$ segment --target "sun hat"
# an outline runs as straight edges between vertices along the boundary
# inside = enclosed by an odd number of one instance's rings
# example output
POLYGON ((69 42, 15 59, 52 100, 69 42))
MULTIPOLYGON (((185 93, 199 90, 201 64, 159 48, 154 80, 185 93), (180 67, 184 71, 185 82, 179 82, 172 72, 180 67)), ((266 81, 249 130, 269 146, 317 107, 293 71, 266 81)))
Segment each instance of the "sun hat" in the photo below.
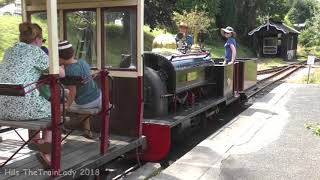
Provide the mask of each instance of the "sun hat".
POLYGON ((232 27, 229 26, 225 28, 221 28, 221 33, 223 37, 225 33, 231 33, 234 37, 236 34, 236 33, 232 27))
POLYGON ((70 43, 66 40, 62 41, 59 41, 58 45, 59 55, 60 58, 67 60, 73 57, 74 55, 74 50, 71 43, 70 43))
POLYGON ((188 28, 188 24, 184 22, 181 22, 179 25, 179 27, 184 27, 188 28))

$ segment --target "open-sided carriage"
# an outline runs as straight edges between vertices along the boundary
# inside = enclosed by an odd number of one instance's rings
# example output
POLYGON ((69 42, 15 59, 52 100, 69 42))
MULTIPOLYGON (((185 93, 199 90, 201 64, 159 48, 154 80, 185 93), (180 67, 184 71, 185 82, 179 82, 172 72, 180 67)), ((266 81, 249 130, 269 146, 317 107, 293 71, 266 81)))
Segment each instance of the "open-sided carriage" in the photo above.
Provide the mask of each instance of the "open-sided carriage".
MULTIPOLYGON (((32 21, 36 20, 47 21, 48 29, 48 44, 50 64, 49 74, 37 82, 30 82, 29 89, 35 90, 35 84, 40 85, 45 83, 50 85, 52 115, 51 119, 28 121, 9 121, 4 119, 0 119, 0 126, 9 126, 17 129, 16 133, 22 132, 17 128, 22 128, 37 131, 48 129, 52 130, 52 157, 51 166, 47 173, 40 173, 38 169, 44 169, 34 156, 34 152, 30 151, 24 147, 32 139, 26 140, 21 137, 24 143, 14 143, 10 141, 13 131, 4 136, 4 141, 0 143, 1 159, 5 160, 1 166, 0 179, 13 179, 17 178, 28 179, 47 179, 50 175, 58 177, 71 179, 83 175, 99 175, 99 167, 128 152, 141 149, 146 139, 142 136, 143 107, 142 68, 143 34, 143 16, 144 0, 95 0, 91 1, 81 0, 22 0, 22 7, 23 21, 32 21), (81 110, 73 109, 72 112, 77 114, 94 115, 100 120, 97 129, 100 133, 99 137, 93 140, 88 140, 80 136, 70 134, 66 137, 61 134, 61 129, 64 125, 65 121, 60 110, 60 83, 80 83, 73 79, 59 80, 58 40, 68 39, 76 48, 76 57, 86 59, 90 64, 102 91, 102 109, 95 109, 81 110), (130 58, 130 67, 122 68, 120 64, 124 58, 130 58), (123 37, 114 36, 117 30, 122 30, 123 37), (113 97, 111 101, 113 109, 109 108, 109 93, 113 97), (26 169, 38 174, 26 173, 26 169), (112 92, 109 92, 109 88, 112 84, 112 92), (9 144, 21 145, 21 147, 15 146, 9 144)), ((0 95, 23 96, 28 93, 26 85, 0 84, 0 95)))

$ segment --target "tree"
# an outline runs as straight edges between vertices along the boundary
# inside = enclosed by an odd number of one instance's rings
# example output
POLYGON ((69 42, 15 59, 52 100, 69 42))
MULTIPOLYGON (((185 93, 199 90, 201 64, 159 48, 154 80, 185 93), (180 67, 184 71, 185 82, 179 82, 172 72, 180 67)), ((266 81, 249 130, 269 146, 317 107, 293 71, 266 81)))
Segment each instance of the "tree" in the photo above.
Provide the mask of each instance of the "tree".
POLYGON ((290 8, 290 4, 288 4, 288 0, 268 0, 264 1, 261 1, 260 5, 259 6, 259 11, 258 15, 261 16, 268 16, 273 19, 276 19, 280 21, 283 21, 290 8))
POLYGON ((314 14, 314 18, 313 16, 307 23, 307 28, 303 31, 302 32, 300 36, 300 43, 305 46, 307 47, 316 46, 320 46, 320 14, 319 12, 314 14))
POLYGON ((207 12, 208 16, 215 19, 215 16, 220 13, 220 8, 221 0, 179 0, 177 3, 177 7, 175 10, 180 13, 182 13, 184 10, 189 11, 197 7, 198 10, 202 11, 207 12))
POLYGON ((145 17, 144 15, 145 20, 145 24, 148 24, 152 30, 153 29, 156 28, 155 27, 163 25, 167 27, 172 27, 174 24, 172 20, 174 9, 177 2, 177 0, 145 0, 145 17))
POLYGON ((265 17, 276 18, 279 20, 283 20, 289 9, 288 5, 287 0, 225 0, 221 2, 221 13, 217 17, 217 27, 233 26, 238 33, 241 38, 246 38, 247 33, 258 25, 257 22, 258 19, 265 19, 265 17))
POLYGON ((316 1, 318 0, 295 0, 292 7, 288 13, 288 15, 287 15, 289 20, 292 24, 296 24, 305 23, 306 21, 307 20, 311 18, 317 10, 317 4, 320 3, 316 1))
POLYGON ((185 11, 184 10, 182 14, 175 12, 174 15, 174 19, 177 25, 177 26, 182 22, 186 22, 191 30, 201 30, 205 32, 207 32, 212 22, 213 24, 214 20, 210 18, 206 12, 202 11, 200 11, 196 8, 194 9, 193 9, 189 12, 185 11))
POLYGON ((224 0, 179 0, 177 3, 177 5, 175 11, 181 14, 183 14, 184 11, 190 12, 194 9, 197 8, 197 10, 202 12, 206 12, 206 15, 211 21, 210 27, 208 29, 208 34, 211 39, 216 39, 217 33, 215 32, 217 28, 216 23, 216 16, 220 14, 221 7, 220 7, 223 1, 224 0))

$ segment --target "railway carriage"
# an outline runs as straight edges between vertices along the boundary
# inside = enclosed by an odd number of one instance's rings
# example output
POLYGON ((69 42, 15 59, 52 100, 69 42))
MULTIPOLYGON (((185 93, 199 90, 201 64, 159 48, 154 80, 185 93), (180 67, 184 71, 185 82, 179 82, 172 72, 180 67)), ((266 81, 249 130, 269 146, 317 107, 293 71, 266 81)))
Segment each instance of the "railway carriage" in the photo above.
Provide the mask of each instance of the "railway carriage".
MULTIPOLYGON (((22 0, 23 21, 33 21, 36 17, 48 22, 48 42, 50 61, 50 73, 40 82, 50 84, 50 88, 53 95, 51 100, 52 116, 50 121, 35 120, 25 123, 4 120, 0 120, 0 126, 30 129, 38 131, 48 128, 53 131, 52 161, 51 168, 54 176, 68 179, 80 176, 83 169, 98 170, 103 165, 122 155, 135 150, 140 150, 141 158, 146 161, 158 161, 164 159, 170 150, 173 137, 188 127, 197 126, 218 112, 221 108, 245 96, 235 96, 235 92, 245 95, 245 91, 256 84, 256 62, 252 59, 239 59, 235 65, 221 65, 218 59, 213 59, 208 51, 201 49, 196 49, 191 52, 176 50, 176 43, 169 45, 172 50, 157 46, 158 50, 151 52, 143 52, 143 14, 144 4, 143 0, 22 0), (57 78, 59 72, 58 57, 58 39, 67 39, 74 45, 77 59, 84 59, 91 65, 93 75, 99 83, 102 91, 103 105, 101 109, 69 109, 69 113, 78 114, 94 117, 93 129, 100 134, 99 138, 89 141, 76 135, 70 135, 66 138, 62 138, 61 129, 65 122, 65 117, 61 122, 60 102, 59 84, 72 84, 80 86, 86 81, 76 77, 57 78), (75 173, 74 177, 62 173, 73 169, 75 173), (109 99, 113 107, 109 108, 109 99), (61 146, 62 141, 68 142, 61 146)), ((42 166, 37 162, 33 161, 34 155, 28 151, 28 156, 21 156, 19 160, 7 165, 11 169, 20 170, 24 168, 38 169, 42 166)), ((22 96, 26 94, 24 85, 4 84, 0 83, 0 95, 22 96)), ((4 171, 0 171, 0 179, 12 178, 13 175, 4 174, 4 171)), ((6 137, 0 146, 6 147, 6 137)), ((166 44, 161 42, 157 44, 166 44)), ((34 178, 30 176, 25 178, 34 178)), ((49 178, 45 176, 40 178, 49 178)))
MULTIPOLYGON (((48 23, 48 44, 50 64, 49 73, 38 82, 30 82, 35 91, 35 84, 48 83, 50 87, 52 96, 51 101, 52 114, 51 119, 45 120, 23 121, 9 121, 4 119, 0 119, 0 125, 39 131, 45 129, 49 129, 53 131, 51 157, 51 175, 61 178, 71 179, 83 175, 84 170, 92 170, 90 175, 99 175, 99 168, 103 165, 128 152, 141 149, 145 142, 145 138, 142 134, 143 106, 142 78, 143 74, 142 58, 143 44, 143 10, 144 2, 140 0, 96 0, 92 1, 78 0, 22 0, 23 20, 33 22, 36 18, 48 23), (61 121, 62 112, 60 112, 60 96, 59 83, 79 85, 79 79, 68 77, 59 80, 58 76, 59 72, 58 45, 59 40, 69 39, 74 44, 77 58, 85 58, 92 67, 93 73, 97 78, 102 91, 102 108, 84 110, 72 109, 72 113, 99 117, 97 131, 101 134, 96 139, 88 140, 80 136, 68 133, 62 137, 61 130, 65 123, 65 119, 61 121), (118 37, 119 45, 121 49, 113 51, 111 42, 113 37, 111 31, 115 21, 114 17, 124 25, 126 36, 118 37), (130 64, 133 64, 128 68, 119 68, 120 63, 124 56, 130 56, 130 64), (111 114, 109 106, 109 84, 113 86, 111 90, 113 108, 111 114), (66 173, 71 171, 76 173, 74 175, 66 173), (112 78, 112 83, 108 82, 112 78), (66 142, 63 146, 61 142, 66 142)), ((34 153, 27 150, 27 156, 23 155, 27 148, 23 148, 31 139, 24 141, 21 148, 13 147, 9 151, 18 150, 13 156, 5 150, 1 154, 7 154, 4 158, 9 158, 1 164, 0 179, 12 178, 16 173, 5 173, 11 170, 18 173, 25 179, 34 177, 21 173, 23 169, 29 169, 35 171, 42 168, 41 164, 35 160, 34 153), (13 158, 15 162, 9 161, 13 158)), ((21 96, 26 96, 25 85, 1 84, 0 95, 21 96)), ((4 140, 0 145, 4 148, 9 147, 10 139, 4 135, 4 140)), ((38 176, 39 179, 45 179, 49 176, 38 176)), ((80 81, 80 85, 85 82, 80 81)))

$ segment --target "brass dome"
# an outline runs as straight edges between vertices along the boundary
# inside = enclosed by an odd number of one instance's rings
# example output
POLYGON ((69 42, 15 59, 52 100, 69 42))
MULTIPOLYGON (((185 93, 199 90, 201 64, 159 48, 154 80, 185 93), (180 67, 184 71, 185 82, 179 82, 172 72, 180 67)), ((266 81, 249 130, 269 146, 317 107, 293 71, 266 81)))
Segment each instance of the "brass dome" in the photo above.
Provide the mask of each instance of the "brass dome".
POLYGON ((162 34, 158 36, 153 40, 152 49, 153 52, 161 52, 166 51, 175 52, 177 51, 177 47, 175 37, 174 39, 173 35, 167 34, 162 34))

